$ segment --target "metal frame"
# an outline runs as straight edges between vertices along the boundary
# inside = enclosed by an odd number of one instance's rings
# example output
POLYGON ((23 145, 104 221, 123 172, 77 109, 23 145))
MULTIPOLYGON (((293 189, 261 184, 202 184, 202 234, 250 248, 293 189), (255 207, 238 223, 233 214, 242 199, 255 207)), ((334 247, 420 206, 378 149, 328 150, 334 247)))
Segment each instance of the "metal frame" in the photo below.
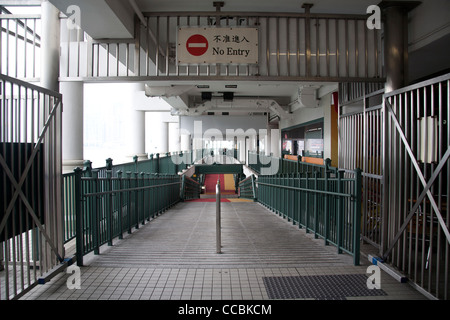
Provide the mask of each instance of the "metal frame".
POLYGON ((0 128, 0 162, 2 181, 2 208, 3 214, 0 223, 0 234, 5 235, 0 240, 0 249, 5 271, 0 280, 0 299, 16 299, 40 281, 43 276, 64 261, 61 181, 60 175, 62 168, 61 138, 62 106, 62 95, 4 75, 0 75, 1 93, 0 128), (27 145, 32 146, 31 150, 26 149, 27 145))

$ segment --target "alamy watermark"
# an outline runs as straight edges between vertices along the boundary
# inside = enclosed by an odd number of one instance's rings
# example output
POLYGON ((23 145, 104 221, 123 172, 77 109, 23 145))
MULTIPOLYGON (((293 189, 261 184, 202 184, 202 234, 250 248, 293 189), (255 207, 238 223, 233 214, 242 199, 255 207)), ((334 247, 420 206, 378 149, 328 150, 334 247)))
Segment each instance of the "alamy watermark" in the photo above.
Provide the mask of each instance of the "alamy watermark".
POLYGON ((366 284, 368 289, 381 289, 381 271, 379 266, 374 265, 370 265, 367 269, 366 273, 369 273, 370 275, 367 280, 366 284))
POLYGON ((371 30, 376 29, 380 30, 381 28, 381 10, 379 6, 375 5, 370 5, 369 7, 368 5, 366 12, 367 14, 371 14, 368 18, 366 22, 366 24, 367 28, 371 30))
POLYGON ((72 265, 67 268, 66 274, 70 274, 70 275, 66 281, 66 285, 69 290, 81 289, 81 270, 78 266, 72 265))
POLYGON ((68 6, 66 11, 67 17, 67 22, 66 20, 67 28, 67 29, 71 30, 80 29, 81 21, 81 10, 79 6, 75 5, 72 5, 68 6))

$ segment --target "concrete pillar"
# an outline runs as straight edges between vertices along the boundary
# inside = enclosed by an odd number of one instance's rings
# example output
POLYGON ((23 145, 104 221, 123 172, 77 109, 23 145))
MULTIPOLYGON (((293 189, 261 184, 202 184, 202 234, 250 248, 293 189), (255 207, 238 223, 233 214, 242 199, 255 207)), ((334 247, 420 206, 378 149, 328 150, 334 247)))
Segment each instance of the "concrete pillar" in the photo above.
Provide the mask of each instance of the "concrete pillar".
POLYGON ((160 154, 164 154, 168 152, 169 152, 169 123, 167 122, 162 122, 160 128, 159 132, 158 132, 160 137, 158 151, 160 154))
POLYGON ((83 146, 83 110, 84 106, 83 102, 84 96, 84 86, 83 82, 60 82, 60 91, 63 96, 63 109, 62 120, 63 124, 62 129, 62 144, 63 166, 63 172, 72 172, 74 168, 83 166, 84 155, 83 146))
POLYGON ((389 92, 398 89, 407 85, 408 55, 408 12, 420 3, 411 1, 403 3, 399 1, 382 1, 379 5, 383 11, 384 19, 384 53, 386 80, 386 92, 389 92))
POLYGON ((173 122, 169 122, 169 134, 168 138, 169 140, 169 147, 168 145, 169 152, 177 152, 181 151, 180 138, 179 131, 179 127, 178 123, 173 122))
POLYGON ((59 10, 48 1, 44 0, 41 5, 41 46, 40 44, 41 52, 41 64, 40 81, 42 87, 58 92, 59 88, 58 77, 59 79, 60 53, 60 27, 59 10))
POLYGON ((132 157, 136 155, 139 161, 142 160, 148 159, 148 155, 145 152, 145 111, 132 110, 130 117, 130 128, 132 128, 130 137, 130 156, 132 157))
POLYGON ((191 138, 190 134, 182 134, 180 138, 181 140, 181 151, 186 151, 190 152, 191 150, 191 141, 190 143, 191 138))
POLYGON ((280 133, 279 129, 271 129, 271 151, 273 155, 273 157, 277 157, 277 158, 281 157, 281 148, 280 133))
POLYGON ((266 136, 265 137, 264 144, 265 142, 265 148, 264 152, 266 155, 270 155, 271 151, 271 131, 270 127, 268 127, 266 136))

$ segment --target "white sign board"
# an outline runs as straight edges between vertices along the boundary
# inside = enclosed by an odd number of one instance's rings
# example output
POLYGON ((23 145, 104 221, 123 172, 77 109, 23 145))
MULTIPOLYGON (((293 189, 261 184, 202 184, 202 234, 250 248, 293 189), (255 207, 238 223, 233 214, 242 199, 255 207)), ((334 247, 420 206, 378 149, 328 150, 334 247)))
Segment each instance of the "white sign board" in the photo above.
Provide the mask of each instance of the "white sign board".
POLYGON ((186 27, 178 29, 178 34, 177 57, 178 64, 258 64, 258 28, 235 27, 231 28, 213 27, 186 27))

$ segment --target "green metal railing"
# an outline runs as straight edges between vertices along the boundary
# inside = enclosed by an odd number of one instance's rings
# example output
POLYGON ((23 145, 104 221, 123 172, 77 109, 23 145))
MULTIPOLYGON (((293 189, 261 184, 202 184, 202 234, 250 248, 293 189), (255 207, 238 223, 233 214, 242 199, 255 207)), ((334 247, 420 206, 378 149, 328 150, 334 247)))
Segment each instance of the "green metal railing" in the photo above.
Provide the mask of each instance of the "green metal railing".
POLYGON ((303 173, 308 172, 312 173, 318 171, 322 178, 329 167, 330 167, 331 161, 330 159, 324 159, 324 165, 313 164, 301 161, 301 157, 298 157, 298 160, 293 160, 281 158, 274 157, 270 155, 266 155, 262 153, 258 154, 259 153, 249 152, 248 155, 248 166, 253 170, 261 175, 263 167, 264 168, 271 173, 267 174, 280 174, 303 173))
POLYGON ((201 187, 200 183, 190 178, 185 175, 183 175, 181 179, 180 198, 183 202, 185 200, 200 199, 201 187))
POLYGON ((83 255, 93 251, 98 255, 100 246, 104 244, 112 245, 114 237, 122 238, 124 232, 131 233, 133 227, 138 229, 140 225, 162 213, 175 204, 180 200, 179 195, 181 181, 179 176, 132 172, 128 171, 125 175, 119 170, 113 178, 111 169, 106 171, 106 177, 99 177, 99 170, 84 170, 77 168, 74 173, 75 186, 74 190, 76 221, 76 256, 78 265, 83 265, 83 255))
POLYGON ((255 183, 256 179, 254 175, 252 175, 239 182, 239 197, 242 198, 251 199, 255 201, 257 200, 256 186, 255 183))
POLYGON ((343 171, 336 170, 335 177, 330 177, 331 170, 327 171, 324 177, 320 177, 320 172, 308 173, 299 173, 259 176, 257 182, 257 195, 258 201, 276 213, 302 228, 308 233, 313 232, 315 237, 324 239, 325 245, 332 244, 336 246, 339 253, 346 252, 352 255, 354 264, 358 266, 360 259, 361 200, 361 172, 358 168, 354 173, 353 178, 343 178, 343 171))

